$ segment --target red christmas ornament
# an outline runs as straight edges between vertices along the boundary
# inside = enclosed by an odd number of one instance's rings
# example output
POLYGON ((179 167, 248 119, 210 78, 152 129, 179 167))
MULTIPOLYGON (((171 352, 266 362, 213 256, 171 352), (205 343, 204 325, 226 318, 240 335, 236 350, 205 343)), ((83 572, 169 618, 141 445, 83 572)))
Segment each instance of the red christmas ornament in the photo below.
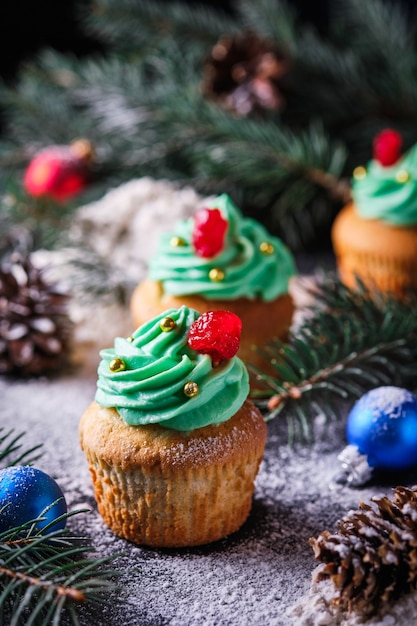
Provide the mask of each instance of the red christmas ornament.
POLYGON ((213 365, 217 365, 223 361, 231 358, 236 355, 239 347, 242 323, 239 317, 235 314, 231 312, 223 310, 217 311, 210 311, 203 314, 191 325, 188 335, 188 345, 193 349, 203 354, 209 354, 212 359, 213 365))
POLYGON ((383 129, 375 138, 373 142, 373 153, 374 159, 378 161, 384 167, 393 165, 398 161, 401 155, 402 138, 399 132, 392 129, 383 129))
POLYGON ((77 194, 85 188, 92 158, 92 146, 87 140, 79 140, 68 146, 52 146, 40 151, 32 160, 26 170, 23 183, 26 190, 29 194, 36 197, 43 196, 48 196, 58 201, 63 201, 77 194))
POLYGON ((212 258, 222 251, 228 224, 227 220, 222 216, 221 211, 217 208, 210 209, 206 208, 202 208, 194 215, 194 227, 192 235, 192 243, 197 255, 204 258, 212 258))

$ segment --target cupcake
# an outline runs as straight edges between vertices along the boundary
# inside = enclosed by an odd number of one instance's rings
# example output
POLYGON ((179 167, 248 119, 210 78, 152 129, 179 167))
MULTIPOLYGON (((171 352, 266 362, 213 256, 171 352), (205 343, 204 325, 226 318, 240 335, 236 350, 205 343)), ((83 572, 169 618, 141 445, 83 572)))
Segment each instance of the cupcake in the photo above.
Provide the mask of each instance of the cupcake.
POLYGON ((285 246, 278 238, 271 236, 263 226, 254 219, 243 217, 228 195, 224 194, 206 203, 191 218, 178 222, 175 232, 162 234, 156 253, 150 261, 147 278, 135 288, 131 302, 131 310, 135 327, 169 308, 177 308, 183 304, 202 313, 211 310, 228 310, 235 313, 242 319, 243 327, 239 355, 244 361, 256 364, 260 359, 254 349, 275 338, 286 340, 294 311, 293 301, 288 291, 290 278, 296 273, 293 257, 285 246))
POLYGON ((248 373, 243 363, 235 354, 238 348, 241 323, 238 317, 226 311, 209 312, 201 315, 195 310, 184 306, 162 313, 138 328, 129 339, 116 338, 112 349, 102 350, 95 399, 83 415, 80 424, 80 442, 89 464, 98 509, 105 523, 119 536, 138 544, 159 547, 185 547, 210 543, 237 531, 248 517, 251 507, 255 479, 263 454, 266 438, 266 426, 262 415, 247 397, 249 392, 248 373))
POLYGON ((405 155, 400 155, 401 137, 396 131, 388 129, 383 131, 375 138, 373 158, 366 168, 360 167, 354 169, 352 187, 352 201, 341 210, 333 225, 332 232, 332 241, 341 280, 349 287, 354 287, 358 278, 366 285, 394 295, 401 298, 409 288, 417 288, 417 146, 413 146, 405 155))

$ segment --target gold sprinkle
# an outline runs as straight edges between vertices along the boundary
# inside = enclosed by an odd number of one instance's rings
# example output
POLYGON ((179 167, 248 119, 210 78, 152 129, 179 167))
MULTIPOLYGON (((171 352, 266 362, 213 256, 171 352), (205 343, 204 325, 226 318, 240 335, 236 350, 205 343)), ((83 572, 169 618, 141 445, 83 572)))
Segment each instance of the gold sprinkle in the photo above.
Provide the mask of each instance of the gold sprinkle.
POLYGON ((274 253, 275 249, 273 245, 269 242, 262 242, 259 247, 259 248, 261 252, 262 253, 266 255, 271 255, 274 253))
POLYGON ((168 332, 174 329, 176 325, 176 323, 173 319, 169 317, 166 317, 162 319, 160 323, 160 327, 163 332, 168 332))
POLYGON ((190 398, 192 398, 198 395, 199 391, 199 389, 198 384, 192 381, 188 381, 184 386, 183 391, 186 396, 190 398))
POLYGON ((126 363, 120 358, 117 357, 113 359, 112 360, 109 365, 109 369, 113 372, 117 372, 124 371, 126 368, 126 363))
POLYGON ((356 180, 360 180, 365 178, 367 174, 366 168, 362 166, 359 166, 355 168, 353 172, 353 176, 356 180))
POLYGON ((405 170, 399 170, 396 175, 395 177, 397 182, 402 183, 403 183, 407 182, 410 178, 410 177, 409 173, 405 170))
POLYGON ((132 343, 134 340, 133 336, 129 336, 127 339, 128 342, 132 343))
POLYGON ((223 281, 225 277, 225 273, 222 269, 218 268, 214 268, 210 270, 209 275, 209 279, 214 282, 219 282, 223 281))
POLYGON ((170 245, 173 247, 181 247, 186 245, 186 241, 182 238, 178 236, 173 236, 170 241, 170 245))

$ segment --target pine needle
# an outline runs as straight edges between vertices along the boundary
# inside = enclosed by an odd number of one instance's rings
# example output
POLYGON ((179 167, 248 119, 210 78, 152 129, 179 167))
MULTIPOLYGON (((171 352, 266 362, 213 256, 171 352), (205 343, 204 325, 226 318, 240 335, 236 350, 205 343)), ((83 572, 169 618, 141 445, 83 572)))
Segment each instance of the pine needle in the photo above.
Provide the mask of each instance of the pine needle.
MULTIPOLYGON (((234 0, 231 12, 183 2, 162 2, 146 0, 100 0, 87 7, 80 1, 80 30, 100 39, 104 51, 82 59, 48 50, 20 69, 15 85, 0 85, 0 96, 5 118, 4 131, 0 143, 1 178, 11 174, 20 183, 23 168, 38 149, 47 145, 67 144, 78 137, 87 137, 95 147, 96 158, 90 187, 72 204, 57 207, 67 217, 77 204, 100 198, 108 189, 136 177, 166 178, 193 185, 199 191, 209 194, 227 191, 238 200, 244 212, 257 216, 296 251, 314 245, 316 237, 327 233, 333 218, 348 195, 352 168, 370 158, 373 136, 387 125, 402 131, 405 149, 417 140, 417 49, 412 22, 403 6, 386 0, 333 0, 327 29, 319 34, 299 19, 289 0, 234 0), (285 109, 243 118, 207 100, 201 89, 209 54, 220 37, 245 34, 249 31, 274 44, 288 56, 288 75, 284 77, 283 90, 285 109)), ((53 214, 57 206, 33 207, 57 237, 48 237, 51 243, 65 230, 53 214)))
MULTIPOLYGON (((45 524, 45 515, 58 501, 54 501, 45 508, 38 517, 0 532, 0 624, 14 626, 59 626, 62 617, 73 626, 79 626, 79 613, 81 608, 107 603, 111 594, 117 602, 116 591, 116 579, 121 573, 110 566, 116 555, 95 558, 91 539, 73 534, 66 528, 56 530, 56 525, 80 514, 85 514, 88 510, 77 510, 66 513, 45 524)), ((29 466, 40 457, 41 445, 25 448, 23 444, 24 433, 16 434, 14 430, 7 431, 0 427, 0 463, 7 467, 24 464, 29 466)), ((4 511, 12 504, 6 504, 0 511, 0 519, 4 511)))
POLYGON ((24 448, 21 441, 26 433, 15 434, 14 429, 7 431, 2 427, 0 427, 0 463, 6 464, 7 466, 26 465, 31 465, 40 458, 42 445, 36 445, 30 448, 24 448))
MULTIPOLYGON (((15 626, 24 622, 26 626, 35 625, 59 624, 62 615, 66 615, 74 626, 78 623, 78 607, 88 604, 97 604, 107 602, 109 595, 116 592, 115 578, 119 575, 116 570, 108 568, 115 556, 100 558, 90 556, 94 549, 85 538, 72 535, 68 530, 62 529, 44 534, 45 530, 37 531, 36 526, 44 518, 42 514, 37 518, 3 532, 0 536, 0 622, 15 626), (9 621, 1 622, 1 615, 9 621)), ((69 517, 86 511, 74 511, 62 517, 69 517)))
POLYGON ((340 399, 352 402, 368 390, 377 386, 392 385, 415 389, 417 377, 417 294, 410 294, 407 302, 400 302, 394 298, 368 290, 359 281, 357 290, 351 291, 333 277, 317 277, 317 286, 314 290, 315 302, 307 312, 305 322, 291 335, 288 345, 278 341, 268 344, 260 353, 273 365, 275 376, 265 376, 261 368, 249 367, 262 389, 254 393, 254 397, 266 414, 266 419, 271 420, 284 413, 287 420, 299 421, 301 439, 308 440, 313 434, 312 424, 315 414, 323 414, 330 418, 340 415, 340 399))

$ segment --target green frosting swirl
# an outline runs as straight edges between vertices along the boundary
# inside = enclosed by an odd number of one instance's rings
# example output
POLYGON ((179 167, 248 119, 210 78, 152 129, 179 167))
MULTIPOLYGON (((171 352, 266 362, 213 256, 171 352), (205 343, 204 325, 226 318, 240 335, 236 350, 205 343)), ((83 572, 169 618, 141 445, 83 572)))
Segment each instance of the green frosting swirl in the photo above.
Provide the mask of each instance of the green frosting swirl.
POLYGON ((271 236, 265 228, 254 219, 243 217, 228 195, 223 194, 207 204, 205 208, 218 208, 228 223, 224 248, 219 254, 212 258, 203 258, 196 255, 192 245, 193 217, 178 223, 175 233, 162 234, 156 254, 149 263, 149 279, 161 282, 165 293, 180 296, 196 294, 212 299, 232 300, 241 297, 255 298, 259 297, 266 301, 271 301, 288 291, 289 278, 296 273, 294 261, 290 252, 278 238, 271 236), (221 269, 224 273, 224 279, 217 282, 210 279, 209 275, 210 269, 221 269), (273 245, 270 254, 264 254, 259 247, 264 241, 273 245), (178 237, 184 245, 173 246, 171 242, 173 237, 178 237))
POLYGON ((225 421, 234 415, 242 405, 249 393, 248 373, 242 361, 236 357, 225 361, 217 367, 213 367, 210 356, 201 354, 191 349, 187 344, 188 331, 191 325, 200 315, 197 311, 184 306, 178 309, 171 309, 139 327, 130 339, 116 338, 113 348, 100 351, 102 359, 99 365, 96 398, 97 403, 105 407, 115 407, 126 423, 130 425, 142 425, 156 423, 175 430, 186 431, 225 421), (183 391, 185 383, 191 381, 198 383, 199 393, 194 397, 187 397, 183 391), (116 358, 122 359, 126 367, 123 371, 115 372, 110 369, 110 362, 116 358), (169 331, 163 331, 159 323, 167 316, 175 321, 175 327, 169 331))
POLYGON ((408 226, 417 224, 417 146, 413 146, 395 165, 385 167, 373 159, 368 165, 364 178, 354 179, 352 183, 352 194, 356 209, 359 215, 366 219, 379 219, 394 225, 408 226), (405 172, 409 175, 406 181, 400 182, 401 176, 405 172))

